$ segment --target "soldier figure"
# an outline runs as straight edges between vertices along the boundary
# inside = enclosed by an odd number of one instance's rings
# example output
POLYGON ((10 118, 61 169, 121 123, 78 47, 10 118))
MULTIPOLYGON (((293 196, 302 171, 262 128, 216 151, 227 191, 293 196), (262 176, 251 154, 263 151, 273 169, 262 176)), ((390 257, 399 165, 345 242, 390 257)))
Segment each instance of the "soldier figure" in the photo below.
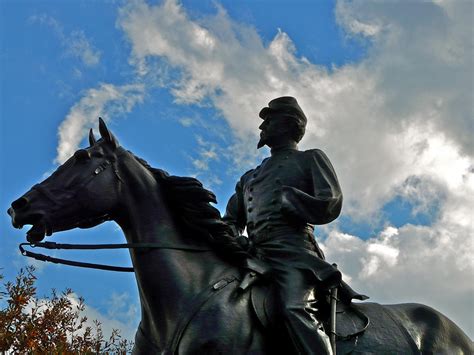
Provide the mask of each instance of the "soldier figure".
POLYGON ((258 148, 266 145, 271 148, 271 156, 263 160, 260 165, 244 174, 236 186, 236 191, 228 203, 224 220, 232 229, 235 237, 240 237, 246 227, 249 239, 258 251, 259 258, 271 268, 271 279, 276 284, 279 309, 285 329, 297 354, 332 354, 328 337, 321 330, 310 313, 306 311, 308 297, 313 289, 325 290, 341 284, 341 274, 336 268, 324 261, 324 255, 313 239, 313 225, 327 224, 337 218, 341 210, 342 202, 342 193, 334 170, 327 156, 320 150, 298 151, 297 144, 304 135, 307 119, 294 97, 281 97, 271 101, 268 106, 262 109, 259 115, 264 121, 259 128, 261 130, 258 148))

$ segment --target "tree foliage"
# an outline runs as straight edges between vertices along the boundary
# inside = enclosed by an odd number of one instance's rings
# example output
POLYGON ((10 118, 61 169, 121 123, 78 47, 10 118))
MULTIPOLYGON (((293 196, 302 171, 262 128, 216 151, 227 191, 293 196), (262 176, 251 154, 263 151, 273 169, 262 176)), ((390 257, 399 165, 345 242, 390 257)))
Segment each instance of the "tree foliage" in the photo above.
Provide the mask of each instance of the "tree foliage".
POLYGON ((105 353, 124 354, 131 351, 132 344, 128 341, 122 339, 118 330, 114 329, 108 339, 104 336, 100 322, 94 321, 93 326, 87 325, 87 317, 83 315, 85 309, 84 298, 75 299, 72 290, 68 289, 59 294, 53 289, 49 297, 42 299, 36 297, 35 277, 33 266, 25 269, 21 269, 13 282, 6 282, 0 293, 0 299, 2 306, 0 313, 0 352, 64 354, 105 353))

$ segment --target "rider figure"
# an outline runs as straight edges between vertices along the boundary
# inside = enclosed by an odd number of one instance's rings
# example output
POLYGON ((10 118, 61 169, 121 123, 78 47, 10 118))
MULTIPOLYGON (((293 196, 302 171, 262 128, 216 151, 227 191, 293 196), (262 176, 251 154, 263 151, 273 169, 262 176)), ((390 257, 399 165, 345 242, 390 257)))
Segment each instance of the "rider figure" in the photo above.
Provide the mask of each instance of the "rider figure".
POLYGON ((271 156, 263 160, 260 165, 244 174, 236 186, 236 191, 228 203, 224 220, 232 229, 235 237, 240 237, 246 227, 249 239, 258 251, 259 258, 272 269, 271 278, 277 286, 277 295, 280 314, 296 354, 332 354, 328 338, 321 330, 307 309, 307 300, 314 287, 325 290, 341 284, 341 273, 331 265, 324 261, 324 255, 313 239, 313 225, 327 224, 339 216, 342 204, 342 193, 334 170, 328 158, 321 150, 315 149, 299 152, 297 144, 304 135, 307 119, 294 97, 280 97, 271 101, 268 106, 261 110, 259 116, 264 120, 259 129, 261 130, 258 148, 268 145, 271 149, 271 156))

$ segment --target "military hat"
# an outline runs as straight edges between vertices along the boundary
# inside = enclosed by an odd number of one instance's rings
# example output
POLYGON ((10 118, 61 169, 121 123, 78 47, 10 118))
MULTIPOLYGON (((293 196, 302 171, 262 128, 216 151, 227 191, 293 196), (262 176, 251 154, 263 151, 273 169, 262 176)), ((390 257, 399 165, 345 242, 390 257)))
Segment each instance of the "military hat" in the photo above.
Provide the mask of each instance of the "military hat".
POLYGON ((293 117, 302 121, 306 126, 307 119, 297 101, 294 97, 287 96, 283 96, 275 99, 269 102, 268 107, 264 107, 260 112, 259 115, 263 120, 268 115, 272 113, 277 114, 288 114, 293 117))

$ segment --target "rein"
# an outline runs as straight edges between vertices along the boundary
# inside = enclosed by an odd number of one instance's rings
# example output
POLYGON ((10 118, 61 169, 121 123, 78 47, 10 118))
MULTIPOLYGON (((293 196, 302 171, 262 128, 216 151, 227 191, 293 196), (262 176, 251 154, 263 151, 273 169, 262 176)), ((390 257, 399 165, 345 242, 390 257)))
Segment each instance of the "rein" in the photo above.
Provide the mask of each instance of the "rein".
POLYGON ((25 249, 24 246, 35 248, 43 248, 53 250, 63 249, 74 250, 89 250, 112 249, 160 249, 201 252, 210 251, 210 248, 198 247, 193 246, 156 243, 134 243, 112 244, 66 244, 51 242, 39 242, 35 243, 23 243, 19 244, 19 250, 23 256, 29 257, 40 261, 79 267, 122 272, 134 272, 134 267, 123 267, 108 265, 82 262, 52 257, 51 256, 38 253, 35 253, 25 249))

